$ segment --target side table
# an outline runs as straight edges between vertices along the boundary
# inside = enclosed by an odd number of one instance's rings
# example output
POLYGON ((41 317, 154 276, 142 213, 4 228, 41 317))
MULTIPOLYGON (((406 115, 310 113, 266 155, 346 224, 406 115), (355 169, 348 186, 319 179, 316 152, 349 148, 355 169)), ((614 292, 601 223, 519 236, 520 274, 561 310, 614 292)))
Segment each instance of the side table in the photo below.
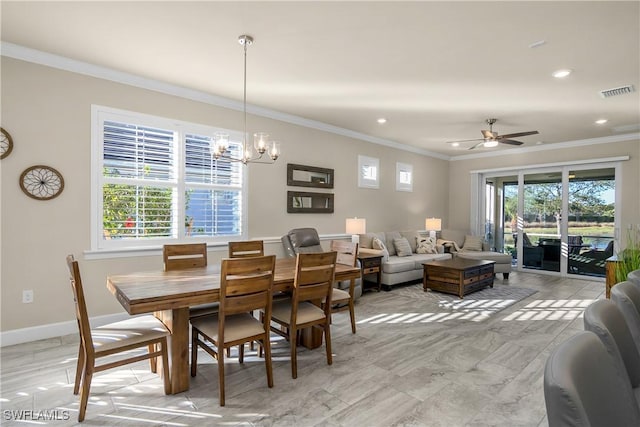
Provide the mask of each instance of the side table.
POLYGON ((368 274, 377 273, 377 279, 376 288, 378 292, 380 292, 381 286, 381 273, 382 267, 381 267, 383 255, 365 254, 359 254, 357 257, 360 262, 361 271, 362 277, 362 287, 363 293, 366 289, 364 275, 368 274))

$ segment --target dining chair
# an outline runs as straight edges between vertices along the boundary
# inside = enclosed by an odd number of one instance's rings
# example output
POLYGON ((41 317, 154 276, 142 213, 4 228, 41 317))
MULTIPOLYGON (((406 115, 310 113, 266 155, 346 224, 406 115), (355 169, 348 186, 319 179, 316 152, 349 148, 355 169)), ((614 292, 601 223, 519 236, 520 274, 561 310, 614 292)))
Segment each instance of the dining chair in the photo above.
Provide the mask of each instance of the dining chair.
MULTIPOLYGON (((356 333, 356 327, 354 307, 355 295, 354 297, 356 279, 350 279, 348 291, 337 288, 337 283, 332 287, 331 304, 331 312, 335 313, 348 310, 350 314, 351 325, 352 333, 356 333)), ((336 264, 341 264, 353 267, 357 267, 357 261, 358 243, 356 243, 340 240, 331 240, 330 250, 337 252, 336 264)))
POLYGON ((583 331, 571 337, 553 349, 545 365, 543 387, 548 423, 550 427, 581 426, 640 426, 640 411, 629 382, 617 372, 613 359, 597 336, 590 331, 583 331))
POLYGON ((271 297, 275 265, 275 255, 261 257, 226 259, 221 261, 220 298, 219 312, 215 315, 200 317, 191 320, 192 330, 191 363, 191 376, 195 378, 197 371, 197 350, 199 346, 218 361, 219 391, 220 406, 225 406, 224 359, 224 350, 236 345, 239 345, 239 362, 244 363, 244 343, 258 341, 264 351, 268 387, 273 387, 273 381, 270 340, 270 321, 272 309, 272 301, 271 297), (250 313, 255 310, 260 310, 264 315, 264 323, 257 319, 250 313), (206 343, 211 342, 215 349, 206 343))
MULTIPOLYGON (((289 341, 290 345, 292 378, 297 378, 297 352, 298 332, 304 329, 314 327, 323 329, 325 341, 327 364, 332 365, 330 325, 331 311, 331 292, 334 280, 337 253, 334 251, 317 253, 298 253, 297 257, 293 291, 290 298, 278 301, 274 301, 271 316, 272 321, 282 327, 279 329, 271 326, 271 331, 284 337, 289 341), (326 302, 321 309, 322 300, 326 302)), ((266 313, 261 313, 264 317, 266 325, 266 313)))
POLYGON ((249 241, 230 241, 228 244, 228 254, 229 258, 253 257, 258 256, 264 256, 264 245, 262 240, 253 240, 249 241))
POLYGON ((156 357, 162 357, 162 363, 165 394, 170 394, 171 387, 169 373, 167 338, 170 333, 163 323, 152 315, 139 316, 91 329, 89 319, 78 262, 74 259, 73 255, 68 255, 66 259, 70 275, 70 280, 74 297, 76 317, 80 336, 80 340, 73 394, 77 395, 80 391, 80 403, 78 421, 82 422, 85 417, 92 378, 94 373, 147 359, 151 360, 151 371, 156 372, 156 357), (143 346, 148 350, 143 354, 127 354, 126 358, 110 361, 100 365, 96 364, 97 359, 120 353, 128 353, 143 346))
MULTIPOLYGON (((206 243, 195 243, 193 244, 168 244, 163 246, 163 259, 165 271, 180 270, 191 268, 202 268, 207 266, 207 248, 206 243)), ((197 305, 189 308, 189 315, 190 319, 201 316, 211 315, 217 313, 219 304, 216 302, 197 305)))

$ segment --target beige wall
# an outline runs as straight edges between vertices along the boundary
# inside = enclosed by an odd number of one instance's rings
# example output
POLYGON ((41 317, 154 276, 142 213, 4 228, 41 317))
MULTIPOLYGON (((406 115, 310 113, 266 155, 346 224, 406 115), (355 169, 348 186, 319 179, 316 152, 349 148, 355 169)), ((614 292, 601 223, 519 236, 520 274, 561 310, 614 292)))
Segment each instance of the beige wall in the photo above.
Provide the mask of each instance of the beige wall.
POLYGON ((469 214, 470 202, 470 172, 473 171, 514 167, 515 171, 519 166, 538 165, 563 162, 581 161, 621 156, 629 156, 630 160, 622 162, 622 204, 615 207, 621 211, 621 225, 636 224, 640 223, 640 140, 586 146, 583 148, 575 147, 531 152, 524 154, 496 156, 455 161, 450 162, 449 174, 450 186, 452 193, 449 203, 448 227, 455 228, 468 229, 470 222, 469 214))
MULTIPOLYGON (((242 122, 239 112, 81 75, 2 57, 2 126, 12 134, 15 146, 12 154, 0 163, 1 195, 1 332, 73 320, 73 306, 64 259, 71 252, 80 260, 90 314, 96 316, 122 312, 121 308, 105 287, 105 277, 109 274, 161 268, 160 252, 152 256, 85 260, 84 252, 90 249, 90 119, 91 105, 96 104, 203 124, 239 129, 242 122), (58 169, 65 178, 65 190, 59 197, 50 201, 36 201, 25 196, 18 187, 18 177, 26 167, 43 163, 58 169), (34 290, 35 301, 31 304, 21 304, 23 289, 34 290)), ((396 229, 423 229, 425 216, 448 217, 449 191, 443 180, 448 176, 449 162, 260 117, 249 116, 250 129, 268 131, 282 141, 283 154, 275 166, 249 165, 249 234, 251 238, 278 237, 293 227, 313 226, 323 235, 344 233, 345 217, 366 217, 369 231, 396 229), (335 214, 286 214, 286 166, 288 162, 335 169, 335 214), (378 190, 357 188, 357 158, 359 154, 380 158, 382 187, 378 190), (413 164, 415 181, 413 193, 395 191, 395 165, 397 161, 413 164)), ((281 245, 276 241, 267 246, 267 252, 281 255, 281 245)), ((209 261, 215 263, 226 252, 212 248, 209 261)))

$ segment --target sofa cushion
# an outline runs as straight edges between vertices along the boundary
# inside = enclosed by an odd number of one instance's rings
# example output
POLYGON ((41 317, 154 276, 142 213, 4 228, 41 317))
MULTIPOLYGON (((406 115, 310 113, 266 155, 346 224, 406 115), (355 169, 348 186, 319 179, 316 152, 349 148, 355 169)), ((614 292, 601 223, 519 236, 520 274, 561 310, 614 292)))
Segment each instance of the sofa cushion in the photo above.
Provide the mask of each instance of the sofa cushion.
POLYGON ((397 255, 397 253, 395 247, 393 243, 394 239, 402 237, 398 231, 394 231, 390 232, 385 232, 385 239, 388 251, 389 251, 389 255, 392 256, 397 255))
POLYGON ((364 248, 373 249, 372 243, 374 238, 379 238, 386 245, 384 233, 379 233, 370 232, 359 235, 359 247, 364 248))
POLYGON ((419 233, 416 231, 402 231, 400 232, 401 236, 406 238, 411 248, 411 253, 416 253, 417 249, 417 242, 420 237, 419 233))
POLYGON ((384 273, 397 273, 415 270, 416 268, 416 260, 415 256, 403 257, 394 256, 390 256, 387 262, 382 264, 382 269, 384 273))
POLYGON ((436 245, 436 239, 432 237, 418 237, 418 243, 416 251, 417 254, 423 254, 438 253, 436 245))
POLYGON ((393 242, 396 249, 397 255, 398 256, 402 257, 411 256, 412 254, 411 248, 406 238, 402 237, 400 238, 395 238, 393 242))
POLYGON ((482 237, 469 235, 466 235, 465 238, 464 244, 462 248, 463 251, 482 251, 483 247, 483 241, 482 237))
POLYGON ((440 233, 440 239, 447 241, 454 241, 461 249, 464 245, 465 237, 467 233, 463 231, 447 229, 443 229, 440 233))

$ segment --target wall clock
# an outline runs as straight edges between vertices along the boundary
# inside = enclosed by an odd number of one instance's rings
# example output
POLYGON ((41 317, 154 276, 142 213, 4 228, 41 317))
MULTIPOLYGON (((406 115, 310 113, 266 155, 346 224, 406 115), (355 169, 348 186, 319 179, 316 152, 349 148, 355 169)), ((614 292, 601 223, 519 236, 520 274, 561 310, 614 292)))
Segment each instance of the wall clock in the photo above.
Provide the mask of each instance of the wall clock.
POLYGON ((0 127, 0 133, 1 131, 0 140, 0 159, 3 159, 8 156, 11 152, 13 148, 13 142, 10 134, 4 129, 0 127))
POLYGON ((21 173, 20 180, 20 186, 23 192, 28 196, 37 200, 49 200, 58 196, 64 190, 64 180, 61 174, 55 169, 51 167, 42 165, 37 165, 28 168, 21 173))

